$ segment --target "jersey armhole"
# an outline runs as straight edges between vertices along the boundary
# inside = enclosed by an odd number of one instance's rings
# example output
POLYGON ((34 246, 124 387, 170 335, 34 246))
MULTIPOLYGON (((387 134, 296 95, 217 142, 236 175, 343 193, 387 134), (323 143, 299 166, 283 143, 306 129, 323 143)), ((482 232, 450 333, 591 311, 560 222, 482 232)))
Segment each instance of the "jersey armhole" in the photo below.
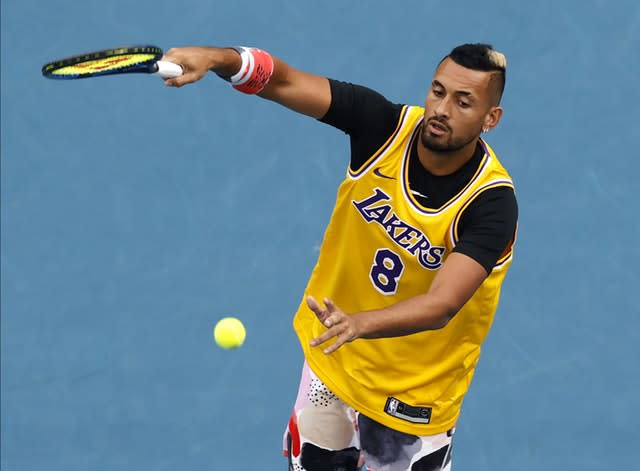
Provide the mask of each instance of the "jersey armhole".
MULTIPOLYGON (((477 197, 486 191, 494 188, 503 187, 514 189, 513 183, 508 180, 498 180, 487 184, 476 190, 460 209, 456 215, 452 224, 450 232, 450 243, 453 250, 459 239, 458 227, 461 219, 464 212, 477 197)), ((514 233, 496 262, 491 270, 494 270, 501 267, 513 257, 513 250, 517 236, 518 226, 516 222, 514 233)))
POLYGON ((409 110, 409 105, 403 105, 396 127, 386 141, 368 158, 364 162, 361 166, 354 170, 349 165, 348 172, 351 177, 356 177, 363 173, 369 166, 385 152, 396 137, 401 129, 409 110))

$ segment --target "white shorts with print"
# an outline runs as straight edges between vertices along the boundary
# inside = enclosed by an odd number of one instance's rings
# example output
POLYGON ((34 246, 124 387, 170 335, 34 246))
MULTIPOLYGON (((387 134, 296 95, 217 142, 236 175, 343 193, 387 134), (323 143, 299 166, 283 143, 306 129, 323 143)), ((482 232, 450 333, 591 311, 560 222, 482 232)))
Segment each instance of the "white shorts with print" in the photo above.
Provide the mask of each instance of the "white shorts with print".
POLYGON ((374 421, 356 411, 337 398, 304 362, 301 380, 295 405, 284 435, 283 444, 284 455, 289 457, 289 471, 310 471, 359 470, 363 463, 367 471, 451 471, 451 457, 453 430, 433 436, 416 436, 396 431, 374 421))

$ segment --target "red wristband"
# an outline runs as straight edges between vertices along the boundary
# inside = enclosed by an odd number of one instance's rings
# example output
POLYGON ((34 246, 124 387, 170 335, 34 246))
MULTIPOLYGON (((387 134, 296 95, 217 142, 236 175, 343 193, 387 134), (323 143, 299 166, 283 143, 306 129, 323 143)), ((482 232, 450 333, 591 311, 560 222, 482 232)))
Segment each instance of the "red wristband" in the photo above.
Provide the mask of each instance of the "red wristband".
POLYGON ((246 94, 256 94, 263 90, 269 81, 274 69, 274 64, 273 59, 269 53, 260 49, 254 48, 241 48, 242 65, 240 71, 231 78, 232 86, 237 90, 246 94))

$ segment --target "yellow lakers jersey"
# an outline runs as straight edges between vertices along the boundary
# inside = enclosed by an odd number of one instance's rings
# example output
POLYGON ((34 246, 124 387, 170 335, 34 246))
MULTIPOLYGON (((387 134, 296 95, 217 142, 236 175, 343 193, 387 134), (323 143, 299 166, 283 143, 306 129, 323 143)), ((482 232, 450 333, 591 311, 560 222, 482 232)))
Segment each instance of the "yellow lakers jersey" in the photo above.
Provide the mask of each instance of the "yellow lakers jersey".
POLYGON ((480 347, 491 325, 498 301, 501 284, 511 260, 511 245, 474 295, 443 329, 394 338, 362 339, 346 344, 330 355, 325 355, 320 347, 310 348, 309 341, 326 331, 304 300, 308 294, 320 300, 327 296, 347 314, 383 308, 392 304, 427 292, 435 276, 457 242, 457 226, 461 213, 480 192, 498 186, 512 186, 511 179, 487 144, 481 141, 486 152, 474 176, 460 192, 438 209, 422 207, 410 191, 408 183, 409 154, 419 131, 425 109, 418 107, 404 107, 396 130, 383 146, 357 171, 349 170, 338 191, 336 204, 324 236, 318 259, 293 322, 308 364, 320 379, 343 401, 370 418, 391 428, 414 435, 438 434, 454 426, 480 354, 480 347))

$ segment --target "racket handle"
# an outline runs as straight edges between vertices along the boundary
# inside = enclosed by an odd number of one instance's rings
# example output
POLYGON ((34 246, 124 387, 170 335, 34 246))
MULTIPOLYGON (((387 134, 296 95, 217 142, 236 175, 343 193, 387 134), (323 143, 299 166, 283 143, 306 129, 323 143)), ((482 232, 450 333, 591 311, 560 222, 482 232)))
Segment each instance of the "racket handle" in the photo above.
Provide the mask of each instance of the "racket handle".
POLYGON ((177 64, 171 62, 165 61, 157 61, 155 65, 156 71, 155 73, 164 79, 167 78, 171 78, 180 76, 183 74, 183 70, 181 66, 177 64))

